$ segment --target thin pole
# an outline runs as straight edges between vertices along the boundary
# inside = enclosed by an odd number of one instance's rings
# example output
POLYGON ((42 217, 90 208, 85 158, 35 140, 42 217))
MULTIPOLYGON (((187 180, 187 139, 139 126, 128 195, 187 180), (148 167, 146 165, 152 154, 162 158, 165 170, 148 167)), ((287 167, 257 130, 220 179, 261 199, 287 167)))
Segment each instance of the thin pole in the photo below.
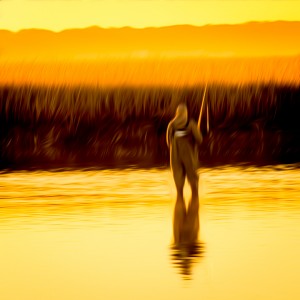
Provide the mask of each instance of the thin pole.
POLYGON ((207 133, 208 133, 210 128, 208 127, 210 127, 209 122, 209 115, 208 102, 207 103, 206 107, 207 117, 207 133))
POLYGON ((200 131, 200 128, 202 117, 204 106, 205 99, 207 87, 207 83, 205 86, 205 88, 202 99, 201 107, 198 120, 198 127, 200 131))

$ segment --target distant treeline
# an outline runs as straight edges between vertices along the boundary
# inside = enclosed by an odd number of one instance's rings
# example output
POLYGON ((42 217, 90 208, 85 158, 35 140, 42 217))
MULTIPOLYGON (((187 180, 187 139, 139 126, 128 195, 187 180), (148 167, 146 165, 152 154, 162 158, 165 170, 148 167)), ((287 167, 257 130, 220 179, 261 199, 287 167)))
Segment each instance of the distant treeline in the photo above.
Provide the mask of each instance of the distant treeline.
MULTIPOLYGON (((1 147, 0 158, 1 168, 42 168, 78 166, 115 167, 134 166, 139 167, 168 166, 169 155, 165 140, 166 129, 169 121, 173 118, 178 104, 182 102, 187 103, 191 117, 198 119, 205 85, 184 88, 182 87, 121 87, 107 88, 80 86, 11 86, 0 86, 0 143, 1 147)), ((199 153, 202 164, 217 164, 242 162, 259 163, 284 163, 300 161, 300 86, 287 86, 271 84, 265 85, 256 84, 248 85, 216 85, 212 84, 207 87, 206 99, 209 111, 210 133, 205 132, 205 117, 202 126, 205 138, 199 153)))

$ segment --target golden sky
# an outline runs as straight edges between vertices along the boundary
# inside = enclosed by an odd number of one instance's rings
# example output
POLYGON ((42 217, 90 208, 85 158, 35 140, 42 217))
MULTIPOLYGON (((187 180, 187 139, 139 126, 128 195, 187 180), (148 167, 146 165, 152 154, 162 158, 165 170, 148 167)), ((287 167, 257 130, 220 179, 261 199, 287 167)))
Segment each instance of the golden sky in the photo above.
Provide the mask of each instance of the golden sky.
POLYGON ((69 28, 82 28, 96 25, 102 27, 121 27, 128 26, 140 28, 147 27, 156 27, 181 24, 201 25, 210 24, 229 24, 242 23, 252 21, 274 21, 278 20, 295 21, 300 21, 300 0, 221 0, 0 0, 0 29, 5 29, 16 31, 27 28, 39 28, 60 31, 69 28))

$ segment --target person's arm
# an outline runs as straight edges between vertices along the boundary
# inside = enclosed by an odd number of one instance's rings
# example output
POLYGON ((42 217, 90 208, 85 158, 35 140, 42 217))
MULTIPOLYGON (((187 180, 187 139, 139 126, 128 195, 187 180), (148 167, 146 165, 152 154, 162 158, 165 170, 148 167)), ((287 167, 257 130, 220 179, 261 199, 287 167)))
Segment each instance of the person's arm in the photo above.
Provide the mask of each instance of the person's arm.
POLYGON ((173 132, 172 124, 170 122, 167 128, 166 136, 166 140, 168 148, 170 147, 171 139, 173 132))
POLYGON ((203 137, 196 123, 194 122, 196 121, 191 120, 190 123, 191 128, 193 136, 196 141, 199 145, 203 142, 203 137))

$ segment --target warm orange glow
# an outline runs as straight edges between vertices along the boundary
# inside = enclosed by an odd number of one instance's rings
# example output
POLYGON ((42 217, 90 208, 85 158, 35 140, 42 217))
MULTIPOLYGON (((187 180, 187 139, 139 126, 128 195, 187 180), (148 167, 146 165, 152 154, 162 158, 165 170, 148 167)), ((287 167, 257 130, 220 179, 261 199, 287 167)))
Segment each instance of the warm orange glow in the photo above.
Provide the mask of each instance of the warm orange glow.
POLYGON ((4 63, 0 64, 0 83, 26 84, 83 85, 116 86, 123 85, 144 86, 159 85, 186 86, 205 83, 206 82, 229 83, 236 83, 240 84, 252 82, 266 83, 270 82, 277 83, 286 83, 299 84, 300 57, 280 58, 256 58, 251 59, 235 58, 204 59, 150 60, 116 60, 99 62, 57 63, 48 64, 38 63, 33 64, 27 63, 4 63))
POLYGON ((252 23, 231 26, 225 25, 199 27, 185 26, 176 26, 165 28, 134 29, 130 28, 116 29, 102 29, 94 27, 83 30, 69 30, 59 33, 42 30, 27 30, 15 34, 7 31, 0 31, 0 36, 3 43, 0 54, 0 82, 20 84, 25 83, 38 84, 127 85, 191 85, 206 82, 232 82, 236 83, 253 82, 272 82, 298 83, 300 44, 298 33, 300 29, 300 22, 275 22, 271 23, 252 23))
POLYGON ((289 299, 296 299, 299 292, 298 278, 300 265, 299 257, 299 217, 300 201, 298 188, 300 180, 298 167, 275 166, 277 167, 254 168, 225 167, 201 169, 200 190, 200 231, 199 240, 203 245, 204 251, 201 257, 182 255, 173 256, 172 243, 172 219, 175 205, 171 175, 168 170, 82 171, 52 172, 17 172, 1 174, 1 210, 0 235, 2 243, 0 250, 1 274, 1 298, 10 300, 41 298, 46 300, 59 299, 71 300, 84 299, 88 294, 91 299, 132 299, 133 294, 139 299, 187 299, 204 298, 240 300, 246 294, 251 298, 256 298, 259 290, 259 299, 283 299, 287 294, 289 299), (190 273, 187 277, 182 275, 188 266, 190 273), (278 280, 281 285, 273 285, 278 280), (151 292, 149 286, 156 288, 151 292))
POLYGON ((178 0, 174 1, 166 0, 141 0, 137 1, 127 0, 106 0, 96 1, 92 0, 78 1, 73 0, 63 1, 53 1, 47 0, 39 1, 17 0, 2 0, 0 3, 1 16, 0 21, 0 28, 13 30, 16 31, 25 28, 38 28, 49 29, 57 31, 69 28, 81 28, 96 25, 103 27, 118 27, 129 26, 142 28, 154 26, 158 27, 179 24, 191 24, 195 25, 216 24, 233 24, 251 21, 268 21, 283 20, 292 21, 299 20, 300 2, 292 0, 259 0, 249 0, 245 1, 241 0, 215 0, 211 1, 201 0, 197 1, 193 0, 178 0))
POLYGON ((140 59, 167 58, 227 57, 288 56, 300 55, 300 43, 298 36, 300 29, 300 22, 268 22, 252 23, 232 25, 213 25, 198 27, 187 25, 158 28, 135 29, 131 28, 105 29, 96 27, 68 30, 58 33, 45 30, 24 30, 18 33, 0 30, 1 47, 0 52, 0 61, 35 62, 45 61, 49 62, 64 61, 76 61, 81 60, 94 62, 99 60, 126 59, 136 58, 140 59))

